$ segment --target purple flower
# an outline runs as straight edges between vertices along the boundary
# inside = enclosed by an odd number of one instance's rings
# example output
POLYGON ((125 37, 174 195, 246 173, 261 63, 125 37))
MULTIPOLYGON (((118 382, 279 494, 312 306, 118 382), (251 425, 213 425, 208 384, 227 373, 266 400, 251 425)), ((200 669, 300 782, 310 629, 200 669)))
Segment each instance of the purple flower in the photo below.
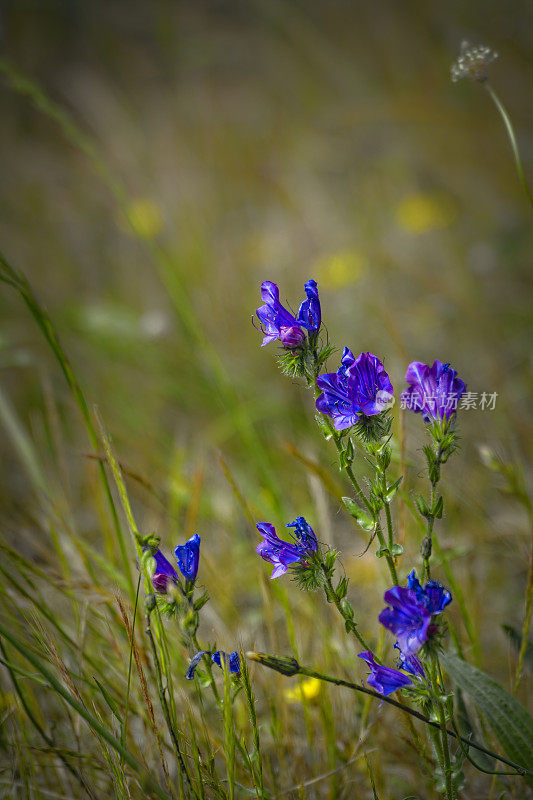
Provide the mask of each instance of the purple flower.
POLYGON ((370 668, 371 672, 367 679, 368 684, 381 694, 388 695, 400 688, 412 685, 412 680, 398 670, 382 666, 377 664, 371 651, 364 651, 357 656, 364 660, 370 668))
POLYGON ((265 560, 274 565, 274 569, 271 575, 271 580, 286 573, 290 565, 304 560, 306 554, 312 551, 316 551, 318 546, 315 534, 303 517, 299 517, 287 527, 295 527, 295 535, 300 544, 292 544, 280 539, 277 535, 274 526, 269 523, 257 523, 256 527, 265 540, 256 547, 256 552, 265 560))
POLYGON ((222 658, 228 666, 231 673, 240 674, 240 658, 238 652, 234 651, 228 655, 225 651, 218 650, 213 653, 211 658, 213 663, 217 664, 222 670, 222 658))
POLYGON ((264 281, 261 286, 261 294, 264 305, 257 309, 256 313, 261 325, 261 330, 264 335, 262 346, 278 338, 286 349, 294 349, 302 345, 305 339, 305 328, 312 334, 318 333, 321 322, 321 312, 317 286, 315 280, 309 280, 305 285, 307 299, 300 305, 298 320, 280 303, 278 285, 270 281, 264 281))
POLYGON ((300 306, 298 318, 298 323, 302 325, 312 333, 318 333, 321 323, 321 308, 316 281, 311 279, 306 282, 305 287, 307 298, 300 306))
POLYGON ((436 360, 432 367, 421 362, 412 362, 408 367, 405 378, 409 386, 401 395, 401 401, 403 406, 417 413, 422 413, 425 423, 434 420, 448 420, 456 410, 458 401, 466 389, 466 383, 457 377, 457 372, 451 368, 449 363, 444 363, 436 360))
POLYGON ((195 533, 186 543, 175 548, 175 553, 179 568, 186 579, 192 583, 196 580, 199 562, 200 536, 195 533))
POLYGON ((384 599, 389 606, 380 613, 379 620, 384 626, 397 636, 397 644, 402 654, 407 657, 417 652, 427 640, 432 615, 441 613, 451 600, 451 593, 436 581, 429 581, 423 589, 413 571, 409 576, 407 588, 396 586, 385 592, 384 599))
MULTIPOLYGON (((169 582, 178 583, 178 576, 176 571, 158 548, 152 555, 156 561, 156 565, 154 573, 151 578, 154 589, 159 594, 165 594, 167 591, 169 582)), ((146 547, 145 546, 144 550, 151 549, 146 547)))
POLYGON ((393 398, 393 387, 381 361, 372 353, 362 353, 355 359, 351 351, 345 346, 339 370, 335 373, 327 373, 318 378, 317 383, 322 392, 316 401, 316 409, 332 417, 336 430, 343 430, 357 423, 361 414, 372 416, 378 414, 390 405, 393 398))

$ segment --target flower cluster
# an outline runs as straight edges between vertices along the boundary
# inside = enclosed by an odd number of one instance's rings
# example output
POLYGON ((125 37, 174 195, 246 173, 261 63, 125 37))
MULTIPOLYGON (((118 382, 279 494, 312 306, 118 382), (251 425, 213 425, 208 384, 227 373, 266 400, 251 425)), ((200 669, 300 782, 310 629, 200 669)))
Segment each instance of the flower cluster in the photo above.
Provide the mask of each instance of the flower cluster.
MULTIPOLYGON (((194 584, 197 576, 199 562, 200 536, 196 533, 184 545, 175 547, 175 554, 179 569, 189 585, 194 584)), ((166 594, 170 584, 179 585, 179 577, 177 572, 168 560, 158 548, 152 555, 155 560, 155 570, 152 576, 152 584, 157 594, 166 594)), ((151 548, 145 548, 146 551, 151 548)))
POLYGON ((316 338, 321 324, 321 309, 317 286, 315 280, 308 280, 305 287, 307 299, 301 304, 297 318, 282 305, 279 299, 279 290, 278 285, 270 281, 263 281, 261 288, 261 296, 264 304, 255 311, 260 323, 260 329, 264 336, 262 343, 262 347, 279 338, 282 345, 285 349, 291 350, 301 347, 305 341, 305 331, 308 331, 310 338, 316 338))
POLYGON ((414 656, 436 631, 436 627, 432 622, 433 617, 440 614, 451 601, 451 593, 438 582, 430 580, 422 588, 414 570, 408 575, 408 587, 395 586, 385 592, 384 599, 388 606, 379 614, 379 620, 383 626, 396 635, 398 648, 400 652, 400 660, 414 656))
POLYGON ((488 76, 487 66, 498 58, 498 54, 487 46, 483 45, 475 46, 471 46, 468 41, 463 41, 461 44, 460 54, 457 60, 451 67, 451 73, 452 81, 455 82, 465 77, 476 81, 483 82, 487 80, 488 76))
POLYGON ((203 656, 208 654, 211 658, 211 662, 223 669, 222 661, 226 664, 229 672, 236 675, 240 675, 240 656, 236 650, 229 654, 221 650, 213 652, 206 650, 199 650, 191 659, 185 677, 189 680, 193 679, 196 671, 203 656))
POLYGON ((256 547, 256 552, 265 560, 274 565, 274 569, 271 575, 271 580, 286 573, 289 567, 299 562, 304 562, 306 557, 311 553, 316 552, 318 548, 317 538, 313 530, 304 518, 300 516, 294 522, 287 524, 287 528, 294 528, 294 534, 295 543, 290 543, 279 538, 276 533, 275 527, 270 523, 257 523, 256 527, 265 540, 256 547))
POLYGON ((425 673, 421 662, 415 655, 436 631, 436 625, 432 623, 432 618, 442 612, 452 599, 449 591, 436 581, 429 581, 422 588, 414 570, 408 575, 408 587, 395 586, 385 592, 384 599, 388 606, 379 614, 379 622, 398 637, 395 647, 400 652, 397 664, 399 670, 379 665, 370 651, 364 651, 358 655, 367 663, 371 670, 368 680, 368 684, 384 695, 388 695, 400 688, 404 688, 413 685, 413 680, 405 672, 418 679, 425 679, 425 673))

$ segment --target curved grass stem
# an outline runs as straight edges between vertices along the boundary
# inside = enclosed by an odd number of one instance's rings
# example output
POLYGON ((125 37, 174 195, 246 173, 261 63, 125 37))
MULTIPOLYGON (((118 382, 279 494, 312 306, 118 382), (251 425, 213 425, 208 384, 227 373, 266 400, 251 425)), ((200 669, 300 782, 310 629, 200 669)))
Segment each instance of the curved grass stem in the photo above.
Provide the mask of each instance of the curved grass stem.
POLYGON ((526 179, 520 155, 517 141, 510 115, 489 82, 485 81, 483 84, 494 103, 504 123, 511 147, 519 180, 529 202, 533 208, 533 196, 526 179))

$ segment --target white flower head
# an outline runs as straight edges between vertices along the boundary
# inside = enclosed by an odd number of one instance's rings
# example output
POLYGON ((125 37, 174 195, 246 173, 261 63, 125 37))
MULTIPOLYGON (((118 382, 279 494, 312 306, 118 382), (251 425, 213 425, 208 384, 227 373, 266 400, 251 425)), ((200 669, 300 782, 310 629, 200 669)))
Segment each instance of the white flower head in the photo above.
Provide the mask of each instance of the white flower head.
POLYGON ((463 41, 461 45, 460 55, 451 67, 451 80, 455 82, 462 78, 483 82, 488 79, 488 65, 498 58, 498 54, 487 46, 483 45, 471 46, 467 41, 463 41))

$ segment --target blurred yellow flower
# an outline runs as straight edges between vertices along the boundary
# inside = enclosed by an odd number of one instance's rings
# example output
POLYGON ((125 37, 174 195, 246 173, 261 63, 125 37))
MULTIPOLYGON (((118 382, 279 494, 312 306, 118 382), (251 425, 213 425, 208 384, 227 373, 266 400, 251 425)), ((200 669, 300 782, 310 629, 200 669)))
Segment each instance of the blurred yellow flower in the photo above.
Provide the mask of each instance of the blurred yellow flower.
POLYGON ((365 258, 360 252, 348 250, 335 253, 318 260, 314 269, 314 273, 321 289, 337 289, 345 286, 358 280, 367 267, 367 263, 365 258))
POLYGON ((419 193, 414 193, 405 197, 400 203, 397 209, 396 218, 400 227, 412 234, 421 234, 433 230, 445 228, 453 222, 457 215, 457 209, 451 197, 442 193, 429 194, 419 193))
POLYGON ((288 703, 296 703, 301 702, 304 700, 313 700, 319 695, 321 688, 321 681, 316 678, 312 677, 302 681, 302 682, 295 686, 284 690, 284 696, 288 703))
POLYGON ((149 198, 138 198, 131 203, 128 209, 128 216, 130 223, 138 235, 147 238, 151 238, 160 233, 163 227, 163 220, 159 209, 155 202, 149 198))

